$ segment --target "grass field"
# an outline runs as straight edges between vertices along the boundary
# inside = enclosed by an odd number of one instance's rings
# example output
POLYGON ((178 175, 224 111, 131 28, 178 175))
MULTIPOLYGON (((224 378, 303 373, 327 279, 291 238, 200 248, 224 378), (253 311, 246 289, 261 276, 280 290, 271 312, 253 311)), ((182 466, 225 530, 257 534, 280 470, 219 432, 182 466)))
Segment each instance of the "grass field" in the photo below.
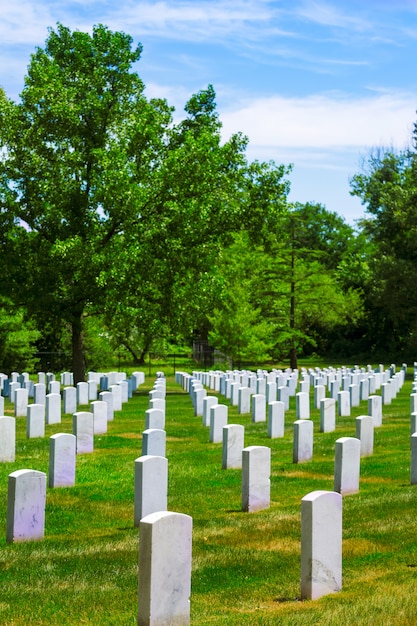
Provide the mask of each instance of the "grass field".
MULTIPOLYGON (((417 624, 417 602, 414 596, 417 579, 417 485, 410 485, 410 414, 411 370, 404 386, 392 404, 383 407, 383 425, 375 431, 374 455, 361 460, 360 493, 343 498, 343 591, 316 601, 300 601, 300 518, 301 498, 315 489, 333 490, 335 440, 343 436, 355 436, 355 417, 368 413, 366 401, 348 417, 338 418, 336 432, 319 433, 319 410, 310 410, 314 425, 314 460, 297 466, 291 462, 295 398, 286 414, 285 437, 269 440, 265 423, 252 423, 249 415, 238 415, 235 407, 229 407, 229 422, 245 425, 245 445, 268 445, 272 451, 271 505, 268 510, 250 514, 241 512, 241 470, 222 470, 222 444, 209 444, 208 428, 202 426, 202 418, 194 417, 190 398, 170 375, 167 380, 166 432, 169 469, 168 509, 193 516, 193 558, 191 612, 191 624, 258 625, 417 624)), ((47 489, 45 540, 38 542, 6 544, 7 475, 20 468, 48 471, 49 436, 58 432, 72 432, 72 417, 64 414, 61 424, 47 425, 45 439, 26 439, 25 418, 17 418, 16 462, 0 464, 0 581, 0 624, 5 626, 50 625, 133 625, 137 622, 138 531, 133 525, 133 463, 141 454, 141 437, 153 377, 148 379, 109 424, 108 433, 95 437, 95 452, 77 457, 76 485, 71 488, 47 489)), ((12 415, 12 406, 6 402, 5 414, 12 415)))

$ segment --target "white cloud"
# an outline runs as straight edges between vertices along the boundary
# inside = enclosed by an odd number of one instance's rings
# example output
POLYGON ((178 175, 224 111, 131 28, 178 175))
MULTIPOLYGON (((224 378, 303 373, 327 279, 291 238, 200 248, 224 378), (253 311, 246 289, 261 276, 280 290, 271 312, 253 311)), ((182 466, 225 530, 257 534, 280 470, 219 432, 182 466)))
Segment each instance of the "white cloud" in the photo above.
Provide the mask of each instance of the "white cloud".
POLYGON ((277 7, 277 3, 270 0, 237 0, 232 3, 227 0, 204 0, 198 3, 188 0, 176 2, 162 0, 155 2, 147 0, 126 1, 121 11, 120 6, 106 15, 107 23, 111 23, 114 28, 139 33, 139 38, 149 36, 170 40, 179 40, 185 42, 221 42, 225 45, 236 46, 236 42, 245 47, 254 41, 261 41, 270 36, 291 35, 286 29, 280 27, 278 18, 283 13, 277 7))
POLYGON ((8 0, 2 0, 1 7, 0 34, 0 40, 3 45, 29 45, 27 44, 37 45, 41 44, 45 39, 47 34, 46 27, 54 24, 53 18, 47 5, 41 2, 35 3, 30 0, 24 0, 19 2, 8 0))
POLYGON ((304 2, 299 10, 297 11, 299 15, 313 22, 321 25, 363 31, 367 30, 371 27, 371 23, 367 20, 356 15, 353 15, 351 10, 349 13, 342 11, 333 4, 314 0, 309 0, 304 2))
POLYGON ((248 136, 251 143, 258 147, 314 148, 318 151, 337 148, 358 148, 386 145, 402 148, 410 142, 412 129, 415 118, 415 98, 413 94, 379 94, 366 97, 344 97, 340 95, 313 95, 300 98, 287 98, 279 96, 255 99, 233 110, 227 110, 221 114, 225 136, 240 131, 248 136))

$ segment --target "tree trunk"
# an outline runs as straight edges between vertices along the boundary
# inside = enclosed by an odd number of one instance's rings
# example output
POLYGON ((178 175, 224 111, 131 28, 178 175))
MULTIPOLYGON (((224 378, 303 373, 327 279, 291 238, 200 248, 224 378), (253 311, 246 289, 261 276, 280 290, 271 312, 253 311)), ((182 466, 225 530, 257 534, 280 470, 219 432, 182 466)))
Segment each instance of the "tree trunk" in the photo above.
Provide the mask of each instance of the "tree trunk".
POLYGON ((294 370, 297 369, 297 351, 295 345, 293 345, 290 349, 290 368, 294 370))
MULTIPOLYGON (((293 334, 295 330, 295 301, 294 288, 294 284, 292 281, 291 286, 290 313, 290 327, 293 334)), ((290 358, 290 369, 297 369, 297 354, 296 341, 293 335, 291 339, 290 358)))
POLYGON ((296 341, 294 336, 295 328, 295 309, 296 305, 295 298, 295 259, 294 236, 294 221, 292 218, 291 223, 291 273, 290 296, 290 327, 292 335, 290 353, 290 369, 297 369, 297 354, 296 341))
POLYGON ((82 325, 82 313, 73 318, 72 325, 72 368, 74 380, 74 386, 79 382, 85 382, 85 360, 82 325))
POLYGON ((131 355, 133 360, 133 364, 136 365, 143 365, 144 363, 144 355, 142 351, 141 355, 137 355, 136 353, 127 342, 123 342, 123 344, 122 344, 128 351, 131 355))
POLYGON ((128 351, 132 355, 134 365, 145 365, 145 357, 147 353, 148 353, 152 343, 152 336, 145 336, 144 340, 144 344, 138 355, 131 346, 126 342, 122 344, 128 351))

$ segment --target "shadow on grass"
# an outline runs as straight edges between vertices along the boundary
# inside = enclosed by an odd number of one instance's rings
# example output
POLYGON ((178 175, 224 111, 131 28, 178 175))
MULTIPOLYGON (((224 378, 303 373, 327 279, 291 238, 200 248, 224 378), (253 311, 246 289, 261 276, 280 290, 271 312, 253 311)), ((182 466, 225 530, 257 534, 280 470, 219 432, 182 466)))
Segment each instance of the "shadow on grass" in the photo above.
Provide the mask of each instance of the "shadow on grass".
POLYGON ((273 601, 277 603, 293 603, 297 602, 297 603, 302 601, 301 597, 296 597, 294 598, 281 596, 281 597, 276 598, 275 597, 273 601))

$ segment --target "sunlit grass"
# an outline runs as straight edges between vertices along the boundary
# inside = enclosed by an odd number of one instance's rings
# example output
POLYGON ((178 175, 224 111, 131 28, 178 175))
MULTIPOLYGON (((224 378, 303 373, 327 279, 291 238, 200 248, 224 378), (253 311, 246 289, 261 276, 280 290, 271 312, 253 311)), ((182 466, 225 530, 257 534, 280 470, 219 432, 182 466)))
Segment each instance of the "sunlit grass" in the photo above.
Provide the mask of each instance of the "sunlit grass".
MULTIPOLYGON (((319 433, 319 412, 312 409, 311 416, 315 426, 313 461, 295 466, 292 462, 292 440, 295 405, 294 398, 286 415, 285 437, 272 440, 267 437, 266 422, 253 424, 249 415, 238 415, 236 407, 229 407, 229 422, 245 425, 245 445, 268 445, 272 452, 270 509, 253 514, 241 512, 241 470, 222 470, 222 445, 209 443, 208 429, 202 426, 202 417, 194 417, 189 396, 169 377, 167 401, 167 454, 169 465, 169 509, 193 516, 192 623, 196 625, 215 624, 249 625, 304 624, 416 624, 414 593, 417 576, 417 486, 410 484, 410 430, 409 397, 412 382, 410 376, 397 399, 384 410, 383 426, 375 431, 374 455, 361 460, 360 492, 343 499, 343 589, 338 593, 314 602, 300 601, 300 499, 314 489, 333 489, 335 439, 344 436, 355 436, 355 417, 367 413, 366 402, 352 411, 351 417, 338 418, 335 433, 319 433)), ((47 426, 45 439, 26 439, 25 418, 17 418, 17 461, 0 465, 0 514, 4 525, 0 537, 0 623, 9 626, 78 624, 124 626, 137 623, 138 531, 133 525, 134 460, 140 456, 149 391, 154 381, 150 378, 109 425, 107 434, 95 437, 95 452, 77 457, 76 485, 71 488, 47 489, 45 541, 6 545, 5 534, 8 474, 23 467, 48 472, 49 437, 56 432, 72 432, 72 417, 64 414, 61 424, 47 426)), ((13 414, 10 404, 6 403, 6 414, 13 414)))

